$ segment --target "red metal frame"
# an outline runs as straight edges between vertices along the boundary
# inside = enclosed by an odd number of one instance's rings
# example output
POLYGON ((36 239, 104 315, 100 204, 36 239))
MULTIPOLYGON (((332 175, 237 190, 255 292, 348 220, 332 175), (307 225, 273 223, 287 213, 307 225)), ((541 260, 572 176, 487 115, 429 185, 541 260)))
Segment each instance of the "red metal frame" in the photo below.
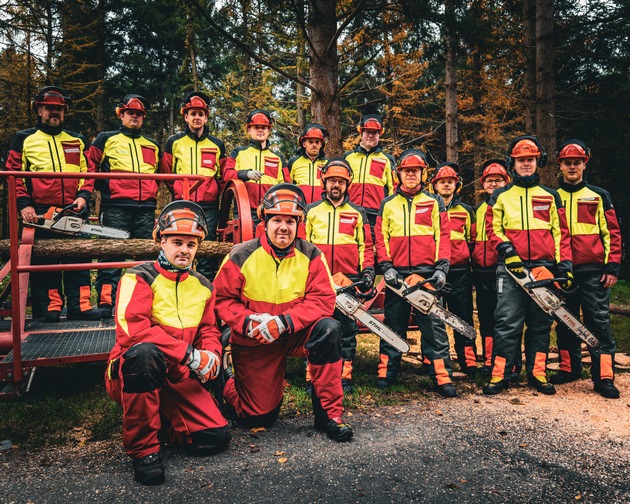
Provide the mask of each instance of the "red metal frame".
MULTIPOLYGON (((22 356, 22 343, 32 332, 25 331, 26 313, 29 275, 31 271, 49 272, 54 271, 72 271, 89 269, 126 268, 142 263, 144 261, 63 264, 41 265, 31 265, 32 250, 34 242, 34 227, 23 227, 22 242, 19 242, 16 178, 120 179, 149 180, 165 181, 170 180, 183 180, 183 198, 187 200, 206 177, 199 175, 110 173, 79 172, 72 173, 57 173, 0 171, 0 177, 7 177, 8 191, 10 254, 9 262, 0 270, 0 282, 10 274, 11 306, 11 332, 0 332, 0 354, 8 350, 13 350, 13 361, 10 368, 0 365, 0 381, 12 381, 14 395, 18 392, 20 384, 33 366, 47 366, 68 363, 86 362, 104 360, 108 354, 87 354, 64 357, 42 358, 32 361, 23 361, 22 356)), ((0 310, 0 315, 9 315, 9 310, 0 310)))

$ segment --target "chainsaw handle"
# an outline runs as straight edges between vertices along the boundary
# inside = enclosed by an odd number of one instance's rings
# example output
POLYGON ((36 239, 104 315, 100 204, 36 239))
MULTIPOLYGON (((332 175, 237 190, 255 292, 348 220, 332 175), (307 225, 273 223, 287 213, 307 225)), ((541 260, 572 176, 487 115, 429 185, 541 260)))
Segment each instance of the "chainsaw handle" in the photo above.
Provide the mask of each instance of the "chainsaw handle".
MULTIPOLYGON (((59 212, 53 217, 53 221, 57 221, 66 214, 78 206, 76 203, 72 203, 61 208, 59 212)), ((75 213, 77 212, 72 212, 75 213)))
POLYGON ((452 289, 450 285, 446 283, 440 290, 434 289, 436 288, 430 289, 426 287, 425 288, 425 284, 430 283, 431 278, 427 278, 427 279, 412 286, 407 288, 403 293, 404 297, 418 290, 423 290, 432 294, 437 294, 438 292, 447 293, 451 291, 452 289))
POLYGON ((359 292, 356 287, 362 282, 355 282, 347 286, 343 287, 336 290, 336 294, 341 294, 345 293, 350 295, 358 299, 367 300, 371 299, 377 295, 377 291, 375 287, 372 287, 372 289, 366 293, 359 292))
POLYGON ((566 280, 566 278, 548 278, 539 280, 531 281, 524 284, 523 287, 527 289, 532 289, 540 287, 546 287, 552 284, 557 283, 564 283, 566 280))

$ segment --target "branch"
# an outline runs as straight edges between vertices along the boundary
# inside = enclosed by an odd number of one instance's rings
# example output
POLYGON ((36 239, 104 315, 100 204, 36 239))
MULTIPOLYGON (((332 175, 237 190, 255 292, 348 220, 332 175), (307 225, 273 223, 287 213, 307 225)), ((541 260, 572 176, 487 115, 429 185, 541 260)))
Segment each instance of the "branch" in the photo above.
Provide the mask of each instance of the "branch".
POLYGON ((203 7, 199 4, 199 0, 187 0, 201 15, 212 28, 218 32, 229 41, 249 56, 259 63, 268 67, 281 75, 310 89, 314 92, 317 92, 317 89, 313 87, 310 83, 298 77, 287 72, 270 61, 260 56, 255 51, 251 50, 249 46, 233 36, 219 25, 214 22, 203 7))
POLYGON ((324 54, 326 54, 332 49, 332 45, 337 43, 338 38, 342 32, 350 23, 354 18, 359 11, 361 7, 365 2, 365 0, 359 0, 355 8, 348 14, 347 14, 345 19, 338 28, 336 32, 328 45, 324 54))
POLYGON ((356 79, 365 69, 372 61, 374 61, 379 54, 379 51, 376 51, 373 55, 360 66, 354 74, 341 85, 337 89, 336 94, 340 93, 356 79))

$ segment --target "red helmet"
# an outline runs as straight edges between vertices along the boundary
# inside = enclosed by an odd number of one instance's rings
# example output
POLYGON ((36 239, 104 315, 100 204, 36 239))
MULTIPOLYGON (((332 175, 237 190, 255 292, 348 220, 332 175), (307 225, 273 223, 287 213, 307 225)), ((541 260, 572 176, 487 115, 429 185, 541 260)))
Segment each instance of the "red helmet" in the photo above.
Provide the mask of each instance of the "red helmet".
POLYGON ((558 160, 569 158, 578 158, 583 159, 585 163, 589 161, 590 157, 590 149, 582 142, 575 139, 564 141, 560 146, 557 153, 556 158, 558 160))
POLYGON ((246 122, 248 127, 252 125, 260 125, 267 126, 271 128, 273 124, 273 119, 270 114, 266 111, 259 109, 255 109, 249 113, 246 122))
POLYGON ((257 210, 258 217, 263 221, 274 215, 294 216, 299 224, 304 218, 306 205, 306 201, 303 192, 295 185, 288 183, 281 183, 272 187, 266 192, 260 205, 257 210))
POLYGON ((439 164, 432 179, 431 182, 435 189, 436 182, 441 179, 452 178, 455 180, 456 185, 460 186, 461 180, 459 174, 459 164, 452 162, 446 162, 439 164))
POLYGON ((36 111, 39 106, 45 105, 62 106, 67 110, 72 101, 71 99, 62 88, 51 86, 46 86, 39 90, 38 94, 34 98, 32 105, 33 110, 36 111))
POLYGON ((117 116, 127 110, 136 110, 141 112, 143 117, 146 116, 146 111, 144 103, 146 100, 145 98, 139 95, 135 94, 130 94, 125 96, 122 102, 117 105, 116 110, 116 114, 117 116))
POLYGON ((421 151, 417 149, 408 149, 401 154, 398 165, 398 170, 405 169, 409 169, 426 170, 428 167, 428 165, 425 154, 421 151))
POLYGON ((507 172, 506 165, 504 161, 500 159, 491 159, 482 164, 482 173, 480 177, 480 181, 483 185, 485 178, 491 175, 497 175, 502 177, 507 184, 509 181, 509 176, 507 172))
POLYGON ((306 139, 317 139, 321 140, 324 145, 329 137, 329 132, 321 124, 315 123, 308 123, 304 128, 302 132, 298 138, 298 144, 301 148, 302 143, 306 139))
POLYGON ((537 144, 532 140, 528 139, 524 139, 519 141, 514 145, 510 154, 511 158, 532 157, 537 157, 541 155, 541 151, 539 149, 537 144))
POLYGON ((321 170, 321 181, 322 187, 325 187, 325 183, 326 179, 333 177, 341 178, 347 181, 348 186, 352 183, 353 177, 353 171, 349 164, 344 159, 338 158, 335 158, 328 160, 321 170))
POLYGON ((172 202, 165 206, 157 220, 156 224, 153 231, 153 237, 156 242, 160 241, 161 237, 171 235, 181 235, 197 237, 199 241, 203 241, 207 234, 207 224, 205 214, 202 208, 194 202, 183 200, 178 200, 172 202))
POLYGON ((209 113, 209 107, 208 109, 209 98, 206 94, 199 92, 190 92, 184 99, 184 103, 180 109, 180 113, 183 117, 187 113, 189 109, 195 108, 204 110, 207 116, 209 113))
POLYGON ((383 119, 379 115, 375 114, 367 114, 362 117, 358 126, 357 127, 358 132, 361 133, 366 129, 374 130, 378 130, 381 134, 384 133, 383 119))

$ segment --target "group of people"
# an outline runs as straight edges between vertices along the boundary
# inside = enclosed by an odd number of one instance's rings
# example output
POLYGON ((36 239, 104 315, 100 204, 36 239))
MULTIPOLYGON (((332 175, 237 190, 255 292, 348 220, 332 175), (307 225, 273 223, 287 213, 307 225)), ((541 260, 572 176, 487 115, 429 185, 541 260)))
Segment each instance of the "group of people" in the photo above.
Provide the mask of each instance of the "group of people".
MULTIPOLYGON (((224 450, 231 437, 222 411, 230 410, 241 425, 266 428, 276 421, 282 404, 285 362, 290 355, 305 358, 316 427, 335 441, 348 441, 354 432, 342 418, 344 393, 352 393, 358 329, 355 321, 335 308, 336 287, 351 284, 360 292, 372 291, 378 273, 395 289, 417 277, 425 278, 450 311, 472 325, 474 284, 484 363, 478 367, 476 343, 455 331, 455 348, 460 369, 471 377, 488 376, 483 394, 499 394, 520 376, 524 324, 525 368, 529 384, 543 394, 555 394, 555 385, 582 378, 581 342, 568 328, 557 325, 560 371, 547 380, 546 365, 552 320, 515 281, 528 269, 544 266, 563 282, 568 306, 602 342, 597 350, 591 349, 593 389, 606 398, 620 397, 614 382, 615 343, 609 321, 609 293, 619 275, 622 241, 609 193, 586 182, 584 174, 591 152, 581 140, 564 141, 556 153, 562 180, 558 191, 540 185, 537 170, 545 165, 546 153, 536 136, 517 137, 508 148, 507 160, 491 159, 483 164, 480 180, 488 199, 475 209, 461 201, 459 165, 449 162, 439 164, 430 180, 428 159, 420 149, 407 149, 396 161, 379 147, 384 121, 376 114, 363 115, 359 124, 360 144, 341 158, 327 159, 324 149, 329 134, 322 124, 309 123, 298 138, 299 152, 288 161, 269 146, 273 117, 265 110, 254 110, 247 117, 249 144, 226 154, 224 143, 208 133, 208 96, 197 92, 186 95, 181 110, 186 130, 169 138, 163 151, 140 132, 147 105, 140 95, 128 95, 116 110, 122 128, 99 134, 89 147, 81 136, 61 129, 70 98, 60 88, 48 87, 41 90, 32 103, 40 119, 36 127, 16 134, 6 168, 13 170, 201 174, 207 179, 186 201, 179 181, 169 185, 174 197, 155 220, 157 182, 125 179, 98 180, 102 198, 101 223, 129 231, 132 237, 155 239, 162 247, 158 260, 121 272, 103 270, 97 279, 98 308, 89 305, 89 280, 74 274, 65 281, 69 318, 99 318, 111 315, 115 305, 116 343, 110 355, 105 378, 109 395, 123 406, 123 445, 133 460, 135 479, 144 484, 160 484, 166 479, 159 448, 165 437, 203 456, 224 450), (209 260, 194 261, 201 240, 215 238, 221 184, 230 178, 244 181, 257 229, 257 238, 234 246, 219 268, 209 260)), ((442 397, 456 397, 448 337, 443 321, 416 311, 393 290, 385 289, 384 322, 405 340, 411 315, 421 331, 421 352, 436 390, 442 397)), ((31 179, 19 185, 18 204, 24 222, 33 222, 47 207, 75 203, 77 212, 88 207, 94 181, 31 179)), ((33 315, 57 321, 63 304, 60 278, 32 276, 33 315)), ((403 354, 381 340, 376 386, 384 390, 395 384, 403 354)))

